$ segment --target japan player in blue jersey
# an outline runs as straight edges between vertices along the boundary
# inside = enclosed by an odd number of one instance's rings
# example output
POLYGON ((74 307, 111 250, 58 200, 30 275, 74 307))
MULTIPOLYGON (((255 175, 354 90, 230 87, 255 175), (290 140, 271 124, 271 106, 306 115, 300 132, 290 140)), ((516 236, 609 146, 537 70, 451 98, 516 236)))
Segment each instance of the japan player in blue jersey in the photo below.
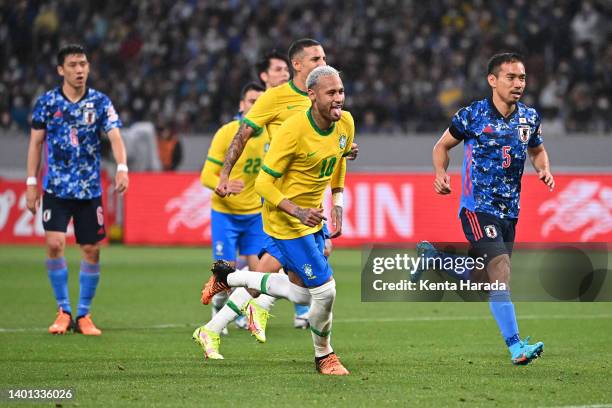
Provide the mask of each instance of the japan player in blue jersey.
MULTIPOLYGON (((459 214, 465 235, 471 245, 471 256, 482 256, 486 263, 485 270, 468 270, 460 274, 450 268, 443 269, 450 275, 460 280, 480 280, 486 276, 490 282, 503 282, 506 290, 493 290, 489 292, 489 306, 511 355, 512 363, 519 365, 527 364, 543 352, 543 343, 528 344, 528 339, 520 340, 513 302, 510 298, 509 286, 511 267, 510 260, 519 213, 519 203, 521 183, 525 160, 529 158, 540 179, 552 191, 555 185, 541 133, 541 118, 537 111, 519 101, 525 90, 526 80, 525 68, 521 56, 512 52, 494 55, 488 63, 487 81, 492 90, 491 97, 477 101, 459 110, 452 119, 451 125, 444 133, 433 149, 433 161, 435 172, 434 190, 443 195, 452 193, 450 177, 447 173, 449 161, 449 150, 464 142, 464 157, 462 169, 461 197, 459 214)), ((417 247, 419 255, 428 258, 437 258, 460 257, 439 251, 427 242, 421 242, 417 247)), ((418 269, 411 279, 418 280, 423 271, 418 269)), ((444 265, 451 262, 438 262, 444 265)))
POLYGON ((110 141, 114 157, 118 165, 115 180, 115 190, 122 194, 128 187, 126 153, 119 129, 122 124, 109 98, 104 94, 86 86, 89 70, 89 63, 83 46, 73 44, 60 48, 57 57, 57 72, 63 79, 62 85, 45 93, 37 99, 32 114, 32 126, 27 161, 27 207, 33 214, 38 210, 41 196, 38 186, 38 176, 41 165, 41 152, 47 157, 43 167, 42 188, 42 217, 46 240, 48 276, 56 298, 58 309, 56 320, 49 328, 51 334, 64 334, 72 329, 86 335, 100 335, 101 331, 95 326, 91 318, 90 308, 100 277, 99 255, 100 249, 99 243, 105 236, 100 169, 101 155, 100 133, 105 131, 110 141), (71 308, 68 291, 68 271, 64 255, 67 225, 73 219, 76 240, 82 251, 79 280, 80 290, 77 311, 71 308))

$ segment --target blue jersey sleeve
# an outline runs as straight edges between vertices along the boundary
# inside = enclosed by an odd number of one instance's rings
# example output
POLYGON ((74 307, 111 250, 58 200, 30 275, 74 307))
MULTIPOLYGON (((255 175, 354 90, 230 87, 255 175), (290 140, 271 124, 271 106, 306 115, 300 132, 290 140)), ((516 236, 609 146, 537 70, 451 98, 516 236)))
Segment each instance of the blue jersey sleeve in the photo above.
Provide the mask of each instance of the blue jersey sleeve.
POLYGON ((535 123, 535 127, 534 125, 535 130, 531 136, 528 142, 528 147, 532 147, 530 148, 536 147, 543 143, 541 118, 539 114, 538 113, 535 123))
POLYGON ((34 106, 32 113, 32 121, 31 128, 39 130, 46 129, 47 125, 46 126, 48 115, 47 103, 47 99, 44 94, 42 96, 38 98, 34 106))
POLYGON ((467 132, 468 122, 468 116, 469 112, 466 108, 462 108, 452 117, 450 128, 449 126, 449 131, 453 137, 459 140, 463 140, 469 137, 467 132))
POLYGON ((102 118, 102 125, 104 132, 108 132, 114 128, 122 128, 122 123, 112 103, 109 98, 105 96, 103 102, 102 111, 103 109, 102 118))

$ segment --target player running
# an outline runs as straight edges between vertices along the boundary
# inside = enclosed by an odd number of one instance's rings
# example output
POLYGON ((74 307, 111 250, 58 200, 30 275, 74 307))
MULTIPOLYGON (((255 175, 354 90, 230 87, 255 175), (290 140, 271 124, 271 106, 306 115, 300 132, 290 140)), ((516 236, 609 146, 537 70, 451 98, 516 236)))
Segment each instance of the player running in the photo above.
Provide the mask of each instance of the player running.
POLYGON ((342 110, 344 99, 344 89, 338 71, 328 65, 313 69, 306 81, 311 108, 288 119, 277 131, 255 184, 256 191, 265 199, 263 213, 264 231, 271 236, 272 246, 285 258, 285 269, 288 274, 237 271, 224 261, 217 261, 212 268, 213 275, 207 283, 202 293, 202 303, 208 303, 214 294, 232 287, 247 287, 275 297, 286 298, 296 303, 311 305, 309 319, 315 351, 315 365, 320 373, 328 375, 345 375, 349 374, 332 349, 330 342, 333 304, 336 294, 332 268, 324 254, 324 237, 322 229, 324 219, 322 203, 325 190, 331 182, 334 206, 331 212, 332 237, 339 236, 342 230, 342 196, 346 166, 345 157, 349 155, 354 137, 354 122, 350 113, 342 110))
MULTIPOLYGON (((269 88, 258 100, 243 120, 226 154, 224 163, 215 192, 224 198, 229 193, 227 176, 242 153, 245 145, 250 138, 257 135, 266 129, 272 141, 275 130, 279 128, 284 121, 294 115, 305 112, 311 105, 305 86, 307 76, 315 68, 326 64, 326 58, 323 48, 319 42, 311 39, 301 39, 294 42, 290 47, 288 53, 294 72, 293 79, 277 87, 269 88)), ((240 309, 244 311, 248 318, 248 328, 258 341, 262 343, 266 341, 265 331, 269 314, 274 302, 274 298, 260 295, 253 302, 251 294, 245 302, 239 291, 234 291, 229 299, 240 309)), ((266 272, 278 272, 285 263, 282 254, 276 250, 269 236, 264 243, 261 257, 256 270, 266 272)), ((294 327, 307 327, 307 311, 305 315, 296 314, 294 321, 294 327)), ((223 314, 229 318, 229 311, 225 310, 223 314)), ((252 294, 257 296, 257 292, 252 290, 252 294)), ((258 73, 262 77, 261 67, 258 73)))
MULTIPOLYGON (((541 134, 541 119, 537 111, 518 101, 525 91, 526 75, 522 57, 513 53, 496 54, 489 60, 487 80, 492 90, 492 97, 474 102, 456 113, 449 128, 444 133, 433 149, 433 161, 435 172, 434 188, 437 194, 451 194, 450 176, 446 173, 449 162, 449 150, 464 141, 464 158, 462 170, 462 188, 459 214, 466 237, 471 244, 471 253, 486 260, 486 273, 490 282, 502 282, 509 288, 511 265, 510 259, 515 237, 515 227, 518 219, 521 182, 525 159, 529 157, 539 177, 551 191, 555 185, 541 134)), ((544 343, 528 344, 529 337, 521 341, 509 289, 489 292, 489 305, 510 353, 513 364, 524 365, 536 358, 543 352, 544 343)), ((419 255, 428 258, 439 258, 458 257, 437 250, 428 242, 421 242, 417 247, 419 255)), ((484 271, 468 270, 462 274, 450 269, 444 269, 451 276, 463 280, 478 279, 476 275, 484 271)), ((423 271, 419 270, 411 278, 418 281, 423 271)))
MULTIPOLYGON (((244 257, 249 268, 254 270, 258 262, 258 254, 265 239, 261 217, 262 198, 254 191, 254 182, 269 144, 268 132, 264 132, 248 141, 244 151, 232 172, 229 185, 233 194, 224 199, 216 195, 212 195, 211 222, 213 260, 224 259, 236 266, 236 255, 237 251, 244 257)), ((241 120, 237 119, 222 126, 214 136, 200 177, 202 184, 212 190, 216 187, 219 179, 218 175, 231 140, 239 126, 241 120)), ((239 116, 246 114, 257 99, 264 91, 263 87, 256 83, 249 83, 242 88, 239 106, 239 116)), ((212 303, 213 318, 222 309, 228 298, 226 291, 216 295, 212 303)), ((227 330, 224 324, 220 333, 227 334, 227 330)), ((235 306, 231 302, 229 307, 235 306)))
POLYGON ((37 182, 43 148, 45 144, 46 165, 43 179, 42 216, 47 252, 46 265, 49 279, 57 301, 58 309, 57 318, 47 331, 52 334, 63 334, 72 329, 85 335, 99 336, 102 332, 94 324, 91 318, 90 308, 100 277, 100 242, 105 236, 100 170, 101 152, 100 131, 104 131, 108 136, 117 165, 115 188, 119 193, 124 193, 128 186, 128 173, 126 153, 119 129, 122 124, 109 98, 105 94, 85 86, 90 69, 85 49, 81 46, 72 44, 60 49, 57 56, 57 70, 63 81, 63 85, 47 92, 36 101, 32 115, 32 127, 27 159, 27 187, 26 196, 27 208, 34 214, 39 206, 40 198, 37 182), (72 217, 77 241, 81 248, 82 258, 80 266, 80 291, 76 319, 73 323, 68 290, 68 271, 64 255, 67 226, 72 217))

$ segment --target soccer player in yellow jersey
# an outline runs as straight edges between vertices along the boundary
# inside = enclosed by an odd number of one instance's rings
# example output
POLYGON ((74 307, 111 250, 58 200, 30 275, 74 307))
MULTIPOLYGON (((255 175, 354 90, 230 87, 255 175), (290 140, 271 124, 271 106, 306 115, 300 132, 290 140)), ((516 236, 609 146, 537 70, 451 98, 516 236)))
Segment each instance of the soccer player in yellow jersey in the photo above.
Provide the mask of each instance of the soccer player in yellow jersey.
MULTIPOLYGON (((250 139, 246 145, 244 151, 230 175, 229 188, 233 194, 223 199, 217 195, 212 195, 211 223, 213 259, 225 259, 235 266, 237 252, 246 257, 249 269, 255 269, 258 262, 258 254, 266 237, 263 231, 261 215, 262 202, 260 196, 254 191, 254 184, 270 142, 267 131, 250 139)), ((218 293, 213 299, 213 318, 206 325, 199 328, 194 333, 194 340, 202 345, 207 358, 223 358, 219 353, 210 351, 210 347, 205 346, 205 340, 219 342, 218 338, 220 333, 227 334, 226 325, 240 315, 242 304, 247 302, 252 298, 244 288, 238 288, 233 295, 232 300, 228 300, 226 292, 218 293)), ((200 177, 203 185, 213 190, 217 185, 223 158, 236 131, 240 124, 240 120, 233 120, 220 128, 214 136, 200 177)), ((240 113, 245 115, 265 89, 257 83, 249 83, 241 90, 240 113)))
POLYGON ((345 158, 350 153, 354 135, 354 123, 351 114, 342 110, 344 99, 344 89, 338 71, 328 65, 313 69, 306 81, 311 108, 288 119, 278 130, 255 183, 255 189, 265 200, 263 213, 264 229, 272 238, 274 244, 285 258, 288 275, 235 270, 228 262, 216 261, 212 269, 213 275, 207 283, 202 293, 202 300, 205 304, 217 293, 232 287, 247 287, 275 297, 286 298, 297 303, 311 305, 309 319, 315 351, 315 365, 320 373, 328 375, 345 375, 349 374, 332 349, 330 342, 333 306, 336 294, 333 272, 324 254, 324 237, 322 231, 324 218, 322 204, 325 189, 331 183, 334 206, 331 212, 332 237, 340 235, 342 230, 342 196, 346 166, 345 158))

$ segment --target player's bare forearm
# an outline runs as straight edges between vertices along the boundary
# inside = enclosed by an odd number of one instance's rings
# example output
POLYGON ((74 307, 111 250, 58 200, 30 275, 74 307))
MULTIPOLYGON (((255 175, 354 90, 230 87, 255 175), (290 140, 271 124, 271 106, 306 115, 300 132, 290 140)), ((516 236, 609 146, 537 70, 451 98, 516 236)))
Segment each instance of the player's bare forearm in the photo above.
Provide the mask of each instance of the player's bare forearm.
POLYGON ((239 158, 242 153, 247 142, 253 133, 253 129, 249 126, 244 123, 242 123, 239 128, 230 145, 227 151, 221 172, 222 176, 228 177, 235 164, 239 158))
POLYGON ((550 171, 550 165, 548 155, 544 147, 541 143, 540 145, 534 148, 528 148, 529 156, 530 160, 536 172, 543 171, 550 171))
POLYGON ((550 170, 550 165, 548 155, 543 145, 541 144, 538 146, 533 148, 529 148, 528 152, 530 160, 539 178, 549 189, 551 191, 555 188, 555 183, 554 178, 550 170))
POLYGON ((118 166, 115 176, 115 189, 119 194, 123 194, 127 189, 129 184, 129 180, 127 172, 127 153, 120 132, 118 128, 112 128, 107 134, 109 138, 114 158, 118 166))
POLYGON ((278 204, 278 208, 279 208, 288 214, 300 220, 301 223, 305 225, 310 227, 314 227, 320 224, 324 220, 326 220, 326 217, 324 217, 322 208, 317 209, 313 208, 303 208, 294 203, 288 199, 284 199, 278 204))
POLYGON ((434 187, 435 191, 439 194, 447 194, 451 193, 450 178, 446 171, 447 171, 449 164, 449 150, 461 142, 452 135, 448 129, 447 129, 435 145, 432 154, 432 160, 435 174, 434 187))
POLYGON ((31 134, 30 140, 28 148, 27 161, 27 177, 37 177, 40 167, 42 150, 46 134, 46 130, 32 129, 31 134))
POLYGON ((113 156, 117 164, 127 164, 127 156, 125 146, 122 139, 120 132, 118 128, 113 128, 107 134, 109 138, 111 144, 111 148, 113 153, 113 156))

